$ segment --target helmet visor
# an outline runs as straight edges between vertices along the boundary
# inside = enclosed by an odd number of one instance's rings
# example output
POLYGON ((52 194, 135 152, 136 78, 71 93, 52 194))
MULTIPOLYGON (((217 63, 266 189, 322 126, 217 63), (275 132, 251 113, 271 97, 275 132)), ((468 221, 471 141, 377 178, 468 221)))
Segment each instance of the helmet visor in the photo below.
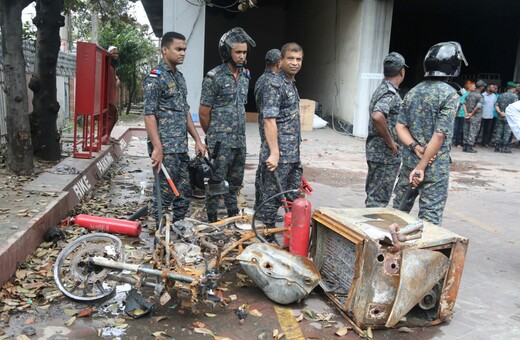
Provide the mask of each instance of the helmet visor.
POLYGON ((235 27, 227 32, 222 36, 220 41, 221 45, 226 44, 229 48, 233 48, 237 43, 247 43, 250 47, 255 47, 256 45, 255 41, 240 27, 235 27))

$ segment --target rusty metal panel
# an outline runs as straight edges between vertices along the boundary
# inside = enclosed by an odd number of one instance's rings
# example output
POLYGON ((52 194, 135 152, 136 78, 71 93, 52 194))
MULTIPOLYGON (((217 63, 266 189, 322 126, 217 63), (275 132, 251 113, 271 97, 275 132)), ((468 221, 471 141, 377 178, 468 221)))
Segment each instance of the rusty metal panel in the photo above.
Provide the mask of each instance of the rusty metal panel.
POLYGON ((312 257, 322 277, 321 285, 327 295, 357 326, 377 328, 409 326, 427 326, 436 324, 450 319, 460 283, 468 243, 468 239, 457 234, 429 223, 424 223, 419 233, 414 235, 415 239, 408 239, 396 247, 390 231, 420 224, 418 219, 410 215, 390 208, 338 209, 320 208, 313 214, 313 240, 312 257), (422 270, 424 266, 435 270, 422 270))

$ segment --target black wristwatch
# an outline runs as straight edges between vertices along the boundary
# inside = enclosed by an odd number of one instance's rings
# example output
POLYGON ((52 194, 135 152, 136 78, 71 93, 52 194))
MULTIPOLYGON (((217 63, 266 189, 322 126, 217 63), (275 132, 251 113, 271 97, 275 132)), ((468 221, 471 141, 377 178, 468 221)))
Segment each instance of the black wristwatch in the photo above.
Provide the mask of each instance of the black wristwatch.
POLYGON ((420 144, 416 141, 412 142, 412 143, 408 145, 409 150, 413 152, 414 152, 415 147, 419 145, 420 144))

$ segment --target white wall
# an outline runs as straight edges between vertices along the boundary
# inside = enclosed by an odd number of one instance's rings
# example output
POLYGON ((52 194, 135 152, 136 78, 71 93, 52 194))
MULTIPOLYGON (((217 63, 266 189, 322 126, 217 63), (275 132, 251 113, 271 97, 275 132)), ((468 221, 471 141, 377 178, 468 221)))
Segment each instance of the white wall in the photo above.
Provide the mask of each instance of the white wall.
POLYGON ((330 115, 353 124, 353 133, 357 136, 366 136, 368 127, 368 107, 371 95, 382 79, 382 62, 388 51, 390 40, 393 0, 335 0, 317 1, 306 0, 301 2, 301 13, 303 25, 297 28, 303 31, 301 43, 305 53, 302 73, 296 77, 303 79, 302 84, 298 85, 308 98, 318 101, 322 104, 323 115, 330 115))
POLYGON ((354 126, 353 131, 354 136, 367 137, 368 129, 369 114, 368 110, 371 96, 383 78, 383 59, 388 54, 390 41, 392 16, 393 10, 393 0, 363 0, 362 5, 361 27, 359 50, 359 67, 357 77, 358 84, 357 91, 356 110, 352 121, 354 126))
POLYGON ((185 61, 183 65, 179 66, 179 69, 183 74, 186 80, 188 92, 188 103, 191 108, 192 116, 198 120, 198 111, 200 100, 202 80, 203 78, 205 20, 205 6, 199 6, 193 5, 186 1, 163 0, 163 33, 170 31, 176 31, 186 36, 187 42, 187 49, 185 61))

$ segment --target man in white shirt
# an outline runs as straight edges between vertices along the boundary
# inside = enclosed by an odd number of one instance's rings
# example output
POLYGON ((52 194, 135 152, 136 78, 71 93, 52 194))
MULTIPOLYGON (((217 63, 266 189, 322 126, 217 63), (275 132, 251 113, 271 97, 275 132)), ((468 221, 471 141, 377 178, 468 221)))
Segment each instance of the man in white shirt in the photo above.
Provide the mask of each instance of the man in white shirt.
POLYGON ((484 100, 482 111, 482 143, 481 143, 483 147, 488 147, 491 141, 492 136, 493 120, 493 111, 495 107, 497 100, 496 96, 492 90, 493 84, 487 84, 486 90, 483 94, 484 100))
POLYGON ((516 138, 520 140, 520 100, 511 104, 506 108, 505 113, 510 127, 516 138))

